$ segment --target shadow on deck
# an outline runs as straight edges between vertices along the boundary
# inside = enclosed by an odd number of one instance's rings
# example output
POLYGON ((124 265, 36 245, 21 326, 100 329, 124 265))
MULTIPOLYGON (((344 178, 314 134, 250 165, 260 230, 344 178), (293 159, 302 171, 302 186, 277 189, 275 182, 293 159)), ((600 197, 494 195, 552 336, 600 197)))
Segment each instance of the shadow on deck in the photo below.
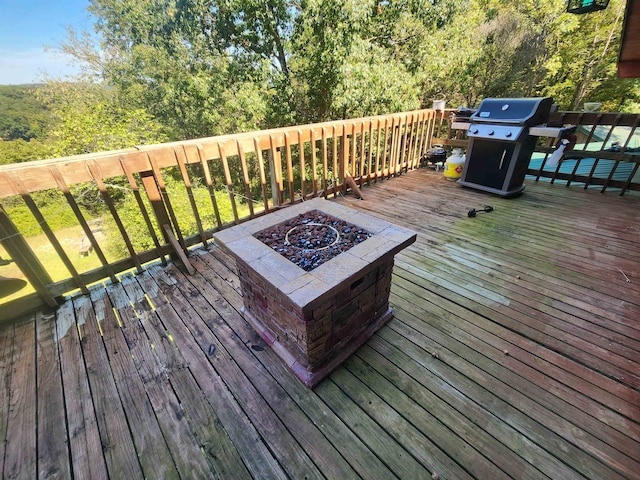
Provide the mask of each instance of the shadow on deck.
POLYGON ((232 261, 217 248, 193 252, 196 275, 186 276, 175 266, 149 268, 145 273, 68 300, 55 314, 38 313, 0 330, 0 455, 3 478, 162 478, 423 479, 437 473, 441 479, 640 478, 640 198, 530 182, 522 198, 506 200, 458 187, 432 171, 420 170, 363 190, 365 201, 345 197, 335 200, 419 232, 417 242, 396 256, 391 301, 396 317, 314 391, 307 390, 250 328, 239 313, 243 301, 232 261), (492 205, 496 211, 468 219, 467 210, 492 205))

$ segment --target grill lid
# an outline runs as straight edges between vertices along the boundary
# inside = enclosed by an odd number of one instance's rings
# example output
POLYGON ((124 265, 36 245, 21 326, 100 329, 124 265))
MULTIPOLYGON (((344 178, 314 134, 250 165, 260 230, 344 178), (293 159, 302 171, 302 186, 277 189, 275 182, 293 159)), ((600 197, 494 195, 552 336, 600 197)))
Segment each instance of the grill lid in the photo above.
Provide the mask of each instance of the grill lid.
POLYGON ((482 101, 476 112, 471 115, 470 120, 473 123, 485 123, 506 124, 528 126, 541 124, 546 122, 549 116, 553 100, 551 97, 540 97, 538 98, 487 98, 482 101))

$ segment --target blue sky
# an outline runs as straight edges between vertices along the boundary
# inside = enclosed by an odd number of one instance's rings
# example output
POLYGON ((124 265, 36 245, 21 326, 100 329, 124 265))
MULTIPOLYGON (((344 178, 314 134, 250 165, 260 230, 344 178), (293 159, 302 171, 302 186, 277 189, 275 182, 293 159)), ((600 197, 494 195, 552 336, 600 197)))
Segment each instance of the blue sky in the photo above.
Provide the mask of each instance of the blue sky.
POLYGON ((69 60, 55 50, 65 38, 65 27, 70 26, 79 30, 92 30, 92 25, 87 8, 90 0, 0 0, 0 84, 13 84, 36 83, 47 77, 59 77, 75 73, 75 67, 69 65, 69 60))

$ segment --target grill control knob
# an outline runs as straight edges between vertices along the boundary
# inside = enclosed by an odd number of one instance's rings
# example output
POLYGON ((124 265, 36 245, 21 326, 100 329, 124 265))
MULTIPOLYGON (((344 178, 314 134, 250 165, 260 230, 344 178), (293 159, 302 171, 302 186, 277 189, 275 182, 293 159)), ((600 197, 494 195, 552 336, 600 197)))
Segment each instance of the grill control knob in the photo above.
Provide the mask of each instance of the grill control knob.
POLYGON ((478 128, 472 128, 471 131, 472 134, 477 134, 478 132, 478 128))
POLYGON ((512 136, 512 132, 511 131, 507 131, 505 134, 505 137, 510 138, 512 136))
POLYGON ((490 130, 486 133, 490 136, 493 136, 495 132, 493 131, 495 130, 490 130))

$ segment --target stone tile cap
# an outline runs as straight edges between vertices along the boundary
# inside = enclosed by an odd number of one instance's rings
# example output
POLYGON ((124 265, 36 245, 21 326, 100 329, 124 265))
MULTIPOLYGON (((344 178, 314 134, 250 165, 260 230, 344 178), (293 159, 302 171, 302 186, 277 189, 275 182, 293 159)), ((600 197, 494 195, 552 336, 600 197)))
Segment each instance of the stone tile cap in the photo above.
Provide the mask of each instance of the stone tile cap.
POLYGON ((294 303, 302 308, 320 301, 337 285, 343 282, 360 269, 371 263, 388 255, 393 255, 414 242, 417 234, 410 230, 390 223, 340 204, 320 198, 314 198, 279 210, 218 232, 214 236, 215 241, 233 256, 246 262, 267 281, 291 298, 294 303), (353 224, 374 234, 373 236, 308 273, 252 236, 262 230, 313 210, 317 210, 353 224))

